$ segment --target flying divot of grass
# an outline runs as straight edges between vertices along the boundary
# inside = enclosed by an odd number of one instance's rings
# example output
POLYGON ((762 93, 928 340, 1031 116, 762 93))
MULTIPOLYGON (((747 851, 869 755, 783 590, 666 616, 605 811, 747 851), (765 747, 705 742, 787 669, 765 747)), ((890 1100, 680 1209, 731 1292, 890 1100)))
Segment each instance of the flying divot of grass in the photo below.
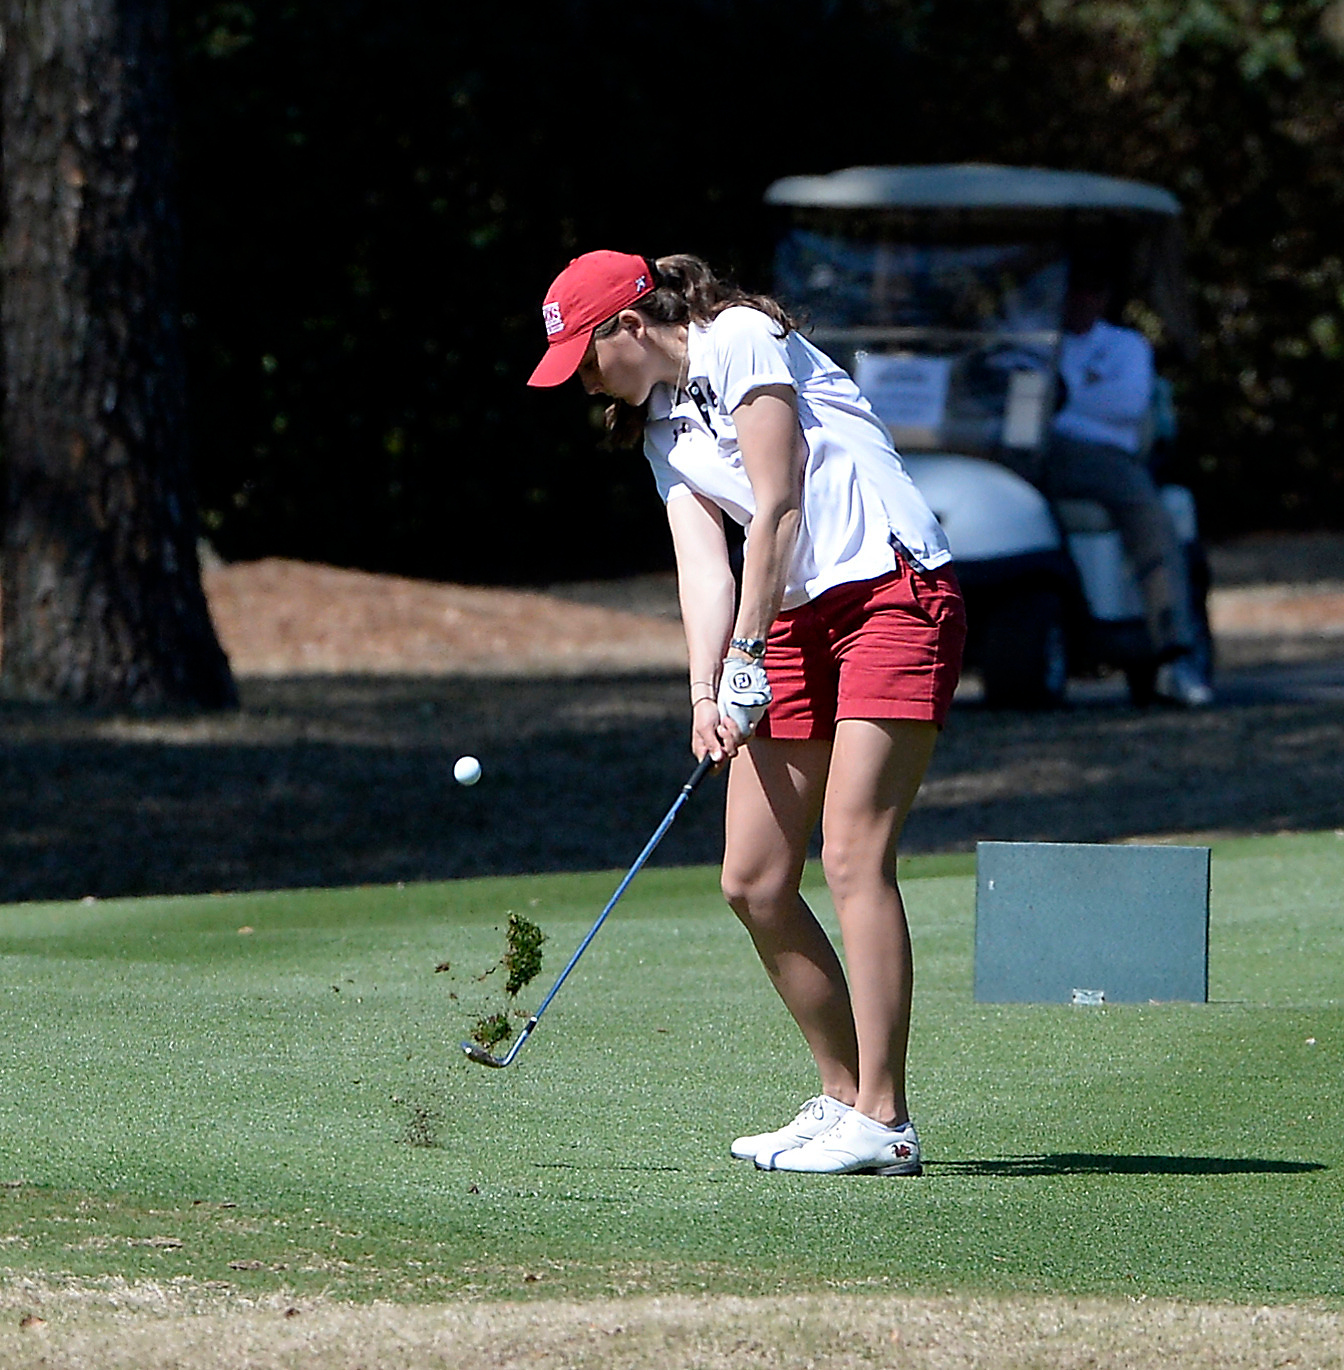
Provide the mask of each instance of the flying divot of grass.
POLYGON ((513 998, 538 975, 542 966, 541 946, 547 938, 538 926, 518 914, 510 912, 507 928, 507 948, 501 962, 507 973, 505 992, 513 998))
MULTIPOLYGON (((506 948, 504 954, 477 979, 482 981, 502 967, 505 972, 504 991, 511 1001, 536 978, 542 968, 542 946, 547 937, 539 926, 514 911, 509 912, 506 933, 506 948)), ((471 1034, 473 1040, 488 1051, 492 1049, 513 1035, 508 1012, 496 1011, 482 1014, 477 1020, 471 1034)))
POLYGON ((488 1051, 509 1038, 513 1034, 506 1013, 495 1013, 479 1017, 472 1031, 472 1039, 488 1051))

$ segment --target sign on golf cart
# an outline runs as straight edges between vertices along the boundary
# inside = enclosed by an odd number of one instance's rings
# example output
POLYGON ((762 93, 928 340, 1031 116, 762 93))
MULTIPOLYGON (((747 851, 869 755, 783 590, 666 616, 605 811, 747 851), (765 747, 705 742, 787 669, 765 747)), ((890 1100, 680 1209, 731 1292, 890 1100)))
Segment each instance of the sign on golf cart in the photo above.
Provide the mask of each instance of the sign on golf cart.
MULTIPOLYGON (((1074 500, 1049 503, 1036 485, 1057 402, 1057 365, 1071 262, 1081 252, 1103 250, 1117 272, 1115 295, 1142 304, 1148 321, 1160 320, 1171 345, 1184 348, 1194 336, 1180 269, 1177 199, 1158 186, 1052 169, 972 166, 863 167, 776 181, 765 198, 780 209, 774 292, 802 318, 813 341, 853 374, 948 535, 968 607, 967 665, 981 674, 987 704, 1036 708, 1063 703, 1069 675, 1121 669, 1137 703, 1152 699, 1157 665, 1137 585, 1117 531, 1100 505, 1074 500)), ((1195 617, 1203 629, 1207 572, 1188 490, 1172 486, 1162 494, 1180 533, 1196 594, 1195 617)), ((1206 630, 1197 650, 1206 675, 1209 654, 1206 630)))
POLYGON ((943 357, 877 353, 862 351, 857 354, 855 379, 877 413, 895 433, 908 434, 917 441, 935 442, 944 424, 952 367, 951 359, 943 357))

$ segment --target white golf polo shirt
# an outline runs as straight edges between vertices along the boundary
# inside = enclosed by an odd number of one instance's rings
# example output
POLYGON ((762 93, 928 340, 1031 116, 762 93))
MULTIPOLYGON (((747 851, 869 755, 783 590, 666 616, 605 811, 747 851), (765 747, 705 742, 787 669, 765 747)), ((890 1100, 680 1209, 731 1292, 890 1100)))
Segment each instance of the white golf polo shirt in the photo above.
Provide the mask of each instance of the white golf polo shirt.
POLYGON ((1143 428, 1152 399, 1155 373, 1152 347, 1140 332, 1099 320, 1084 334, 1062 334, 1057 365, 1066 390, 1066 402, 1054 418, 1054 429, 1062 435, 1079 441, 1109 444, 1135 455, 1141 446, 1143 428))
POLYGON ((896 569, 896 547, 916 568, 933 569, 952 560, 946 537, 894 450, 888 433, 848 374, 795 331, 780 339, 778 326, 764 313, 749 306, 732 306, 707 325, 689 326, 687 384, 674 403, 671 386, 658 385, 650 395, 644 449, 664 501, 699 493, 748 530, 755 508, 751 486, 741 459, 731 413, 755 388, 783 384, 794 389, 808 456, 804 470, 800 530, 788 574, 782 607, 791 610, 837 585, 876 578, 896 569))

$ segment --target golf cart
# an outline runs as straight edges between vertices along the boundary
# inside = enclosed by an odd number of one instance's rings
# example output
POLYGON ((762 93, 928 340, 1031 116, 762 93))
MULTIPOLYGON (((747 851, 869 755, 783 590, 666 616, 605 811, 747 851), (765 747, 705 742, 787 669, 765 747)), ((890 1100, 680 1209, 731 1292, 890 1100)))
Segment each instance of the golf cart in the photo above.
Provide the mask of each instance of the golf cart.
MULTIPOLYGON (((801 317, 810 337, 850 372, 892 433, 898 452, 948 534, 968 606, 967 666, 979 671, 990 707, 1049 707, 1063 704, 1069 677, 1123 671, 1135 704, 1152 702, 1158 672, 1137 584, 1117 532, 1101 505, 1082 500, 1047 501, 1036 486, 1056 405, 1056 364, 1071 260, 1083 253, 1112 263, 1114 305, 1130 304, 1146 330, 1178 348, 1192 346, 1193 331, 1180 273, 1179 204, 1169 193, 1151 185, 1082 173, 976 165, 859 168, 776 181, 765 197, 784 214, 776 252, 776 294, 801 317)), ((1194 663, 1206 681, 1212 665, 1205 609, 1208 575, 1189 490, 1166 484, 1160 490, 1188 557, 1195 618, 1203 633, 1194 663)), ((1175 430, 1169 385, 1158 380, 1144 456, 1158 472, 1175 430)))

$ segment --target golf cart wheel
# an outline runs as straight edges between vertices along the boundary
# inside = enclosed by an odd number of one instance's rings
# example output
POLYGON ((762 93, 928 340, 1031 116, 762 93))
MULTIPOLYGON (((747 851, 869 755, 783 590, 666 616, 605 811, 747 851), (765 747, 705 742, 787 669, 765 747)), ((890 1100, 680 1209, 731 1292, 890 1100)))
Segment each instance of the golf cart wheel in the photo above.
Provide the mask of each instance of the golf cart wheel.
POLYGON ((1061 598, 1054 590, 1038 589, 1001 605, 984 628, 980 658, 986 705, 991 708, 1046 709, 1063 706, 1068 674, 1068 657, 1061 598))

